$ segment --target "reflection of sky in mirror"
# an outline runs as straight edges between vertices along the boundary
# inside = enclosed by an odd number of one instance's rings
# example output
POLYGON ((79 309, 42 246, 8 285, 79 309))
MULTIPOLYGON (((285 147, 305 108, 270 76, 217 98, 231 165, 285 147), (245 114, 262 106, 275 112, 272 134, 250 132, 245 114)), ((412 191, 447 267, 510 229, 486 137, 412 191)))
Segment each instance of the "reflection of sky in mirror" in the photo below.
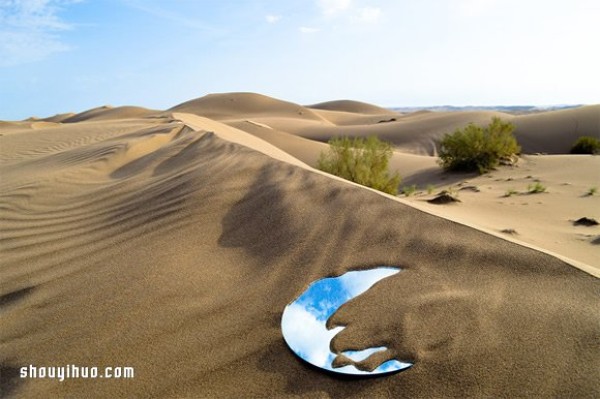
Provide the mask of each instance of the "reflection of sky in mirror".
MULTIPOLYGON (((376 269, 348 272, 341 276, 322 279, 311 284, 303 294, 285 308, 282 318, 282 332, 287 343, 294 352, 303 359, 314 365, 330 371, 347 374, 380 374, 399 370, 412 366, 408 363, 402 363, 396 360, 388 360, 371 372, 359 370, 353 365, 335 368, 331 365, 337 354, 330 352, 330 340, 345 327, 340 326, 330 330, 326 329, 326 322, 337 310, 342 304, 363 293, 376 283, 382 279, 398 273, 401 269, 389 267, 381 267, 376 269)), ((355 362, 359 362, 378 352, 386 350, 384 346, 355 351, 347 351, 342 354, 355 362)))

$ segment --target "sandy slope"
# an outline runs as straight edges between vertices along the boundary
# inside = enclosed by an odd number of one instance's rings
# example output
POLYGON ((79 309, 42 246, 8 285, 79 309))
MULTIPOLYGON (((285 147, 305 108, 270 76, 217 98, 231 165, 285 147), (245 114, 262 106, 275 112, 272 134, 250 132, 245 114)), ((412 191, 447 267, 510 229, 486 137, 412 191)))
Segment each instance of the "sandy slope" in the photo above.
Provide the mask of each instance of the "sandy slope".
MULTIPOLYGON (((396 199, 316 172, 304 163, 322 144, 289 137, 297 121, 281 108, 273 120, 290 119, 290 129, 271 129, 265 112, 249 112, 247 108, 236 118, 230 112, 222 122, 182 112, 144 119, 118 119, 47 125, 37 130, 28 122, 0 125, 1 225, 0 350, 2 394, 17 397, 292 397, 592 397, 600 395, 597 338, 600 333, 600 316, 597 310, 599 280, 557 258, 419 210, 396 199), (282 309, 317 278, 375 265, 397 265, 406 269, 340 309, 334 321, 349 326, 333 343, 337 350, 386 344, 398 358, 416 362, 412 370, 382 379, 345 380, 326 375, 300 363, 282 342, 279 325, 282 309), (134 366, 137 373, 134 380, 20 380, 17 368, 27 364, 44 365, 134 366)), ((530 157, 520 169, 548 170, 547 181, 570 181, 577 193, 588 184, 585 175, 573 176, 567 167, 580 161, 530 157)), ((412 166, 414 180, 436 174, 428 157, 398 153, 395 160, 412 166)), ((544 201, 562 203, 570 190, 550 185, 544 201)), ((461 194, 459 209, 485 212, 473 205, 479 193, 461 194)), ((572 170, 594 167, 597 159, 590 157, 572 170)), ((314 120, 323 126, 333 122, 314 120)))
POLYGON ((577 219, 584 217, 600 220, 600 195, 588 195, 591 187, 600 187, 600 156, 555 155, 551 156, 525 156, 516 168, 502 168, 488 175, 471 177, 449 184, 439 183, 436 190, 447 189, 455 191, 461 203, 448 206, 433 205, 425 202, 434 196, 421 192, 410 198, 412 205, 432 213, 496 233, 500 233, 509 238, 551 251, 582 263, 581 267, 600 278, 600 228, 573 225, 577 219), (538 182, 547 189, 544 193, 530 194, 527 187, 538 182), (508 197, 508 192, 516 192, 508 197))

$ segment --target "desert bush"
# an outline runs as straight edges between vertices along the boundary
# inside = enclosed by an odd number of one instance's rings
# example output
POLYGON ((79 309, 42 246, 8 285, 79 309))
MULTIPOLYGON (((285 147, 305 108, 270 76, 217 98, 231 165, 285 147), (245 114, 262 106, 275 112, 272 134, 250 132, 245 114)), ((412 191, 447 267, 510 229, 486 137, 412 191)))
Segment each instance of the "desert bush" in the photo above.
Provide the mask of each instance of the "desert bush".
POLYGON ((600 140, 594 137, 588 136, 580 136, 573 145, 570 152, 573 154, 596 154, 600 153, 600 140))
POLYGON ((320 154, 317 167, 319 169, 357 183, 366 186, 394 195, 398 194, 398 186, 400 182, 400 177, 397 173, 392 175, 388 169, 389 161, 393 153, 391 144, 379 140, 377 137, 361 138, 354 138, 340 137, 329 140, 329 150, 320 154))
POLYGON ((417 186, 413 184, 414 185, 408 186, 404 186, 401 191, 403 192, 401 193, 407 197, 408 197, 414 194, 417 190, 417 186))
POLYGON ((533 194, 542 193, 546 191, 546 187, 542 184, 539 182, 535 182, 535 183, 528 185, 528 193, 533 194))
POLYGON ((520 152, 520 148, 513 134, 514 127, 511 123, 502 121, 500 118, 494 117, 489 125, 483 128, 472 123, 461 129, 457 129, 454 133, 445 135, 440 144, 440 163, 446 170, 465 171, 477 171, 482 174, 487 172, 498 166, 501 161, 510 160, 520 152))

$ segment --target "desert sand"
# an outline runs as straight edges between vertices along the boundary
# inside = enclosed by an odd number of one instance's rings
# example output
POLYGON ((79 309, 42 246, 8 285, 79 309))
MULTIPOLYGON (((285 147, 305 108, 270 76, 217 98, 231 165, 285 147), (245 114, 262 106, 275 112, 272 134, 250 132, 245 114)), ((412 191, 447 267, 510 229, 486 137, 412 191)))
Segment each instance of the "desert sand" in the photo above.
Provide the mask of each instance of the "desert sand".
POLYGON ((306 106, 251 93, 212 94, 162 111, 134 107, 104 107, 47 118, 0 122, 0 218, 1 222, 0 315, 1 396, 22 398, 73 397, 156 397, 191 398, 240 397, 316 397, 347 398, 380 397, 600 397, 600 311, 600 227, 572 225, 580 217, 600 218, 600 195, 585 195, 593 187, 600 187, 600 156, 567 155, 572 142, 582 134, 600 137, 600 105, 519 116, 493 112, 421 112, 402 114, 356 101, 333 101, 306 106), (397 359, 414 362, 413 368, 384 378, 351 379, 325 374, 301 362, 286 346, 280 332, 281 311, 316 279, 381 265, 402 267, 403 272, 386 279, 342 307, 330 322, 348 327, 331 343, 335 351, 385 345, 397 359), (487 123, 493 115, 512 121, 524 153, 518 164, 482 176, 444 173, 436 163, 436 139, 470 122, 487 123), (404 177, 401 185, 417 185, 414 196, 389 196, 313 169, 315 162, 331 136, 373 134, 395 144, 392 166, 404 177), (30 364, 40 366, 134 366, 134 380, 36 380, 19 378, 19 368, 30 364), (460 203, 436 206, 425 201, 444 188, 457 192, 460 203), (527 194, 527 185, 537 181, 547 187, 546 193, 527 194))

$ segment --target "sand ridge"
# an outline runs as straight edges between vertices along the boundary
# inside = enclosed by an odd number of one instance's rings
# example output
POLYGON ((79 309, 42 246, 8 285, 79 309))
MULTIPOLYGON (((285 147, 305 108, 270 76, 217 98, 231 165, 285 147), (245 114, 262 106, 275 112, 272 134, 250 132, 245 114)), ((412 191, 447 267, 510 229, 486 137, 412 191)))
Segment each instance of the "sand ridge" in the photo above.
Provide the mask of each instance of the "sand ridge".
POLYGON ((157 111, 135 106, 121 106, 119 107, 104 106, 96 108, 64 118, 58 117, 60 122, 65 123, 70 123, 86 121, 99 120, 129 119, 146 117, 156 113, 157 111))

